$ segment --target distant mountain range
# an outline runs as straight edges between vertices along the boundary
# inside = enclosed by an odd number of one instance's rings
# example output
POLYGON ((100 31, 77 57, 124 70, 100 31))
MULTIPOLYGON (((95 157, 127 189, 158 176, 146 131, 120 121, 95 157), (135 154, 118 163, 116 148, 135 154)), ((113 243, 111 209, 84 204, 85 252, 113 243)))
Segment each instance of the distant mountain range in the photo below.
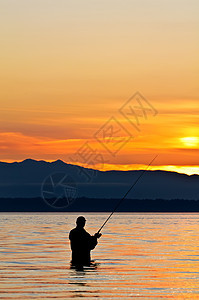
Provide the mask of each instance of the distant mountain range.
MULTIPOLYGON (((98 171, 77 166, 65 163, 59 160, 53 162, 39 161, 27 159, 23 161, 11 163, 0 162, 0 198, 30 198, 43 197, 56 198, 62 191, 65 186, 71 187, 71 191, 77 193, 76 197, 98 198, 105 199, 118 199, 122 197, 143 171, 98 171)), ((199 200, 199 175, 192 175, 190 176, 173 172, 161 171, 146 171, 133 190, 128 194, 127 198, 132 199, 176 199, 199 200)))

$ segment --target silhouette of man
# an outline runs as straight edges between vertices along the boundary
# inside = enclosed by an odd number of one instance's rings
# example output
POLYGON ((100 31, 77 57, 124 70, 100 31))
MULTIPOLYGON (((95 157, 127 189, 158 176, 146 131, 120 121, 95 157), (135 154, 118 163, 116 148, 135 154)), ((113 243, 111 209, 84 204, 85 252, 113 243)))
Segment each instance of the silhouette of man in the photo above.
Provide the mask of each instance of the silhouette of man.
POLYGON ((70 232, 69 237, 71 245, 72 255, 72 260, 71 262, 73 266, 81 266, 86 265, 86 266, 90 265, 91 261, 90 251, 94 249, 97 244, 97 239, 100 238, 101 234, 99 233, 95 233, 95 235, 91 236, 84 228, 86 221, 86 220, 83 216, 79 216, 76 221, 76 228, 72 229, 70 232))

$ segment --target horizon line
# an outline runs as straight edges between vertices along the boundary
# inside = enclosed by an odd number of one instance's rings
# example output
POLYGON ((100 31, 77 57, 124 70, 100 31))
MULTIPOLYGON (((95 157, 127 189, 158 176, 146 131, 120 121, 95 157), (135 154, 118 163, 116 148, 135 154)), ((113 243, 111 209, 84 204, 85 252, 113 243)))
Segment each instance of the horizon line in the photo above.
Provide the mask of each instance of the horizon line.
MULTIPOLYGON (((0 163, 6 163, 10 164, 15 163, 22 163, 28 160, 38 162, 54 163, 59 161, 65 164, 70 165, 78 166, 83 168, 96 170, 104 172, 105 171, 141 171, 146 169, 148 165, 144 164, 104 164, 104 168, 101 168, 96 165, 91 167, 90 168, 88 164, 78 163, 73 163, 65 161, 61 159, 51 160, 27 158, 26 159, 20 160, 12 160, 10 159, 5 161, 1 160, 0 163)), ((151 165, 148 171, 163 171, 167 172, 174 173, 182 174, 190 176, 195 175, 199 175, 199 165, 151 165)))

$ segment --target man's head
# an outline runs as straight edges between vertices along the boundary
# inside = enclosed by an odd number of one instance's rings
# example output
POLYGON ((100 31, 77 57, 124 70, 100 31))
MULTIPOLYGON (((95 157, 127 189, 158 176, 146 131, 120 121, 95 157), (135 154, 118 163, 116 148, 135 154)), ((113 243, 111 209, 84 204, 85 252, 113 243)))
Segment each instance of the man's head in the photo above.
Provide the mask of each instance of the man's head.
POLYGON ((86 220, 83 216, 79 216, 76 221, 77 227, 83 228, 85 226, 86 220))

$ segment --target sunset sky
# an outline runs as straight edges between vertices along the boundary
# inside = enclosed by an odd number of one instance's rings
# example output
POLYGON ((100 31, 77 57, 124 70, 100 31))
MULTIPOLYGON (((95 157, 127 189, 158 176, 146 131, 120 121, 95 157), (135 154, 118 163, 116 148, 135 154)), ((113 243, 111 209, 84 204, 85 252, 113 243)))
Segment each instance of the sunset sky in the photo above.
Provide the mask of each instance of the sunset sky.
POLYGON ((189 174, 199 174, 199 28, 199 0, 193 0, 85 0, 2 0, 0 4, 1 59, 0 76, 0 161, 8 162, 19 161, 29 158, 40 160, 53 161, 59 159, 69 163, 74 163, 103 170, 113 169, 122 170, 144 168, 157 153, 159 155, 150 168, 182 172, 189 174))

